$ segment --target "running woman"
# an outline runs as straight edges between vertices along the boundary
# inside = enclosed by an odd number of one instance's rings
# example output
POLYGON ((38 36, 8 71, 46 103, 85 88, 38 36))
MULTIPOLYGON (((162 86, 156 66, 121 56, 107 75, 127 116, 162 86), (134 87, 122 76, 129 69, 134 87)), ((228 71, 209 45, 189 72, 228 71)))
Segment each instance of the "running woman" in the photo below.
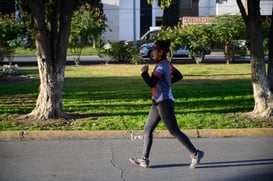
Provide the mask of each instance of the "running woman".
POLYGON ((170 133, 172 135, 178 139, 180 143, 186 147, 191 154, 191 161, 190 168, 195 168, 200 161, 204 155, 204 151, 197 150, 188 137, 188 136, 181 132, 178 126, 174 111, 174 98, 172 92, 171 85, 175 82, 179 81, 183 78, 182 74, 167 60, 167 54, 169 51, 170 41, 156 41, 152 49, 152 57, 157 63, 150 77, 148 72, 149 66, 145 64, 142 68, 142 77, 146 84, 152 88, 152 104, 144 129, 144 143, 142 156, 135 158, 131 158, 129 159, 132 163, 141 167, 148 168, 149 166, 149 161, 150 151, 152 146, 153 140, 153 132, 156 127, 161 119, 162 119, 170 133))

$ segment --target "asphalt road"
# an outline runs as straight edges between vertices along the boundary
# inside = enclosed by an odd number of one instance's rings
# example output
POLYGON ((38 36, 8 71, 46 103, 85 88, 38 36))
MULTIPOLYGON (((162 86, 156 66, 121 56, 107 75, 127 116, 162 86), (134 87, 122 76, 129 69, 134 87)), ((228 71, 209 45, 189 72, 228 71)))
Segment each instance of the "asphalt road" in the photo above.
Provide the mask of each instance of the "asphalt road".
MULTIPOLYGON (((98 56, 81 56, 80 59, 80 64, 83 65, 101 64, 105 64, 110 59, 106 57, 103 58, 98 56)), ((30 66, 37 65, 37 60, 35 56, 24 56, 22 57, 18 56, 13 58, 13 64, 16 64, 20 66, 30 66)), ((201 63, 226 63, 225 60, 223 53, 213 52, 215 53, 209 54, 211 55, 206 55, 204 61, 201 63)), ((174 63, 191 64, 195 64, 195 63, 191 58, 187 57, 176 57, 171 61, 174 63)), ((249 63, 250 61, 249 57, 242 57, 237 59, 232 63, 249 63)), ((68 56, 66 64, 69 65, 75 65, 74 60, 72 56, 68 56)), ((0 61, 0 65, 8 64, 8 60, 5 58, 1 63, 0 61)), ((148 63, 154 61, 148 60, 150 59, 145 59, 148 63)))
POLYGON ((150 168, 146 169, 137 167, 129 162, 128 158, 132 156, 137 156, 141 153, 142 147, 142 140, 118 139, 98 139, 76 140, 37 141, 9 142, 0 142, 0 180, 3 181, 59 181, 157 181, 165 180, 170 181, 238 181, 273 181, 273 137, 234 137, 230 138, 198 138, 192 139, 193 143, 200 149, 205 150, 205 155, 200 166, 194 170, 189 169, 189 154, 183 146, 175 139, 166 139, 155 138, 150 160, 150 168))

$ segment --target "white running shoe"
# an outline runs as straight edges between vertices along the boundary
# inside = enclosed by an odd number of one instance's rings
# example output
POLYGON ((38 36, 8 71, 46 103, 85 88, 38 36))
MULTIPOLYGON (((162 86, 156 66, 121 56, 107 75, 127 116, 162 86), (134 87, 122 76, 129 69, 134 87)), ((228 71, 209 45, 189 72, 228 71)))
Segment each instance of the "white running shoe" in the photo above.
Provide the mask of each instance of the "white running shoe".
POLYGON ((203 158, 204 154, 204 152, 199 150, 198 149, 196 155, 193 155, 192 153, 191 158, 192 159, 191 162, 190 168, 193 169, 199 164, 201 159, 203 158))
POLYGON ((149 166, 149 160, 146 160, 142 158, 144 157, 139 157, 137 158, 131 158, 129 159, 131 163, 132 162, 134 164, 144 168, 148 168, 149 166))

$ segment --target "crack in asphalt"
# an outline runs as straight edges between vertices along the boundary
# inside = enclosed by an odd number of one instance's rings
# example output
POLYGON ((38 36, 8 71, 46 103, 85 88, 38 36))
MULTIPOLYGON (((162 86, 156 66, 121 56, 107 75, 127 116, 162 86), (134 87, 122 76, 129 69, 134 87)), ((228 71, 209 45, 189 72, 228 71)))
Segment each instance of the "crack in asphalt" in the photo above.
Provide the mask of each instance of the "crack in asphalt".
POLYGON ((120 176, 122 180, 122 181, 126 181, 124 177, 124 169, 117 165, 117 163, 115 163, 115 158, 114 153, 111 147, 111 151, 112 157, 110 161, 110 162, 112 165, 114 167, 120 170, 121 172, 120 176))

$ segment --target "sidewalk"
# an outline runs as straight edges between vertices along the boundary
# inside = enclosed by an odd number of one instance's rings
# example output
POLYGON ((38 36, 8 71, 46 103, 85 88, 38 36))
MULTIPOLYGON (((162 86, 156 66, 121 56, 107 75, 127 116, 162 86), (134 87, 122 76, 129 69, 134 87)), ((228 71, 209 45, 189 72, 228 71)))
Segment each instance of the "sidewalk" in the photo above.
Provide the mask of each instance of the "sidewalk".
MULTIPOLYGON (((0 141, 16 141, 39 140, 74 140, 81 139, 104 138, 125 138, 134 140, 137 139, 142 139, 143 134, 143 130, 137 131, 128 130, 118 131, 113 131, 110 130, 106 131, 0 131, 0 141)), ((257 136, 273 136, 273 128, 261 128, 253 129, 208 129, 186 130, 181 130, 190 137, 193 138, 220 137, 234 137, 257 136)), ((172 137, 167 130, 157 130, 154 132, 154 136, 160 138, 172 138, 172 137)))

